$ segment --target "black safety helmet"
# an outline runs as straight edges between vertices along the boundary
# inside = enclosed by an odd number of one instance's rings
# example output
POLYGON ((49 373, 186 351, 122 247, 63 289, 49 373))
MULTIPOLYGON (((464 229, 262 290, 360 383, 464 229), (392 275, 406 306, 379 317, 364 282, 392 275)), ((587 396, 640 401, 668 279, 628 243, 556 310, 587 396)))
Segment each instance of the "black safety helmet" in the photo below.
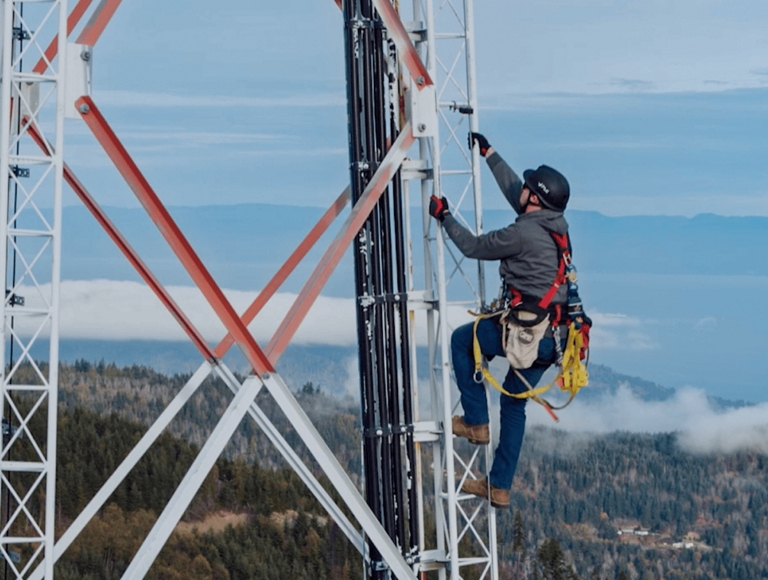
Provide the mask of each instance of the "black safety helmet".
POLYGON ((570 190, 568 182, 564 176, 556 170, 546 165, 541 165, 535 170, 529 169, 524 171, 523 175, 525 184, 533 194, 537 195, 542 205, 547 208, 558 211, 564 211, 568 202, 570 195, 570 190))

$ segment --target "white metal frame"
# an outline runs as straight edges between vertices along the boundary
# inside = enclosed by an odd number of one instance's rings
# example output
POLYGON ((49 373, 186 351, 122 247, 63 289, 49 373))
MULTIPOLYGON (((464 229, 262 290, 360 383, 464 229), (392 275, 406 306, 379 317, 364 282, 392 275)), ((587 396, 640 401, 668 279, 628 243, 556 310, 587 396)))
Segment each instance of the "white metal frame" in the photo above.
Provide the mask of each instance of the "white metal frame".
MULTIPOLYGON (((2 73, 0 120, 0 161, 8 177, 0 181, 0 236, 6 281, 13 263, 7 258, 15 253, 20 275, 3 302, 2 375, 0 411, 11 415, 17 429, 3 440, 0 455, 0 491, 8 491, 13 499, 2 507, 0 551, 16 578, 52 579, 54 562, 59 558, 209 374, 214 371, 236 395, 123 577, 142 578, 242 418, 248 414, 262 429, 364 557, 367 548, 363 537, 253 400, 265 385, 377 550, 385 557, 394 578, 413 578, 415 570, 407 564, 280 377, 266 372, 240 383, 223 363, 205 362, 54 546, 59 284, 60 250, 65 58, 46 60, 46 73, 28 72, 43 54, 43 43, 58 33, 58 54, 66 55, 66 0, 2 0, 2 73), (26 117, 48 145, 42 156, 20 124, 26 117), (48 368, 32 360, 32 348, 49 335, 48 368), (11 561, 10 545, 29 545, 19 565, 11 561), (29 425, 34 414, 46 413, 45 427, 40 434, 29 425), (14 299, 22 284, 35 290, 23 306, 14 299), (9 368, 6 356, 10 343, 22 349, 9 368), (10 213, 12 188, 21 192, 20 203, 10 213), (30 178, 21 178, 16 168, 30 166, 30 178), (45 485, 44 506, 35 504, 41 486, 45 485), (24 43, 14 43, 14 27, 22 31, 24 43), (35 380, 22 383, 20 369, 35 380)), ((482 578, 497 579, 495 512, 487 503, 459 493, 462 480, 476 475, 481 449, 466 458, 455 452, 452 435, 443 432, 456 410, 456 391, 452 385, 449 352, 450 329, 446 317, 452 296, 469 296, 461 304, 483 305, 485 293, 482 264, 465 260, 452 251, 426 211, 431 193, 449 197, 454 215, 474 231, 482 231, 478 152, 466 149, 466 132, 477 129, 471 0, 442 0, 438 7, 430 0, 413 0, 413 33, 436 88, 421 92, 419 108, 434 97, 438 125, 419 138, 419 157, 403 166, 404 180, 420 180, 423 233, 414 237, 407 219, 409 241, 423 238, 425 274, 423 291, 415 291, 412 276, 410 309, 427 307, 432 408, 429 419, 414 426, 418 445, 432 444, 436 519, 435 550, 424 551, 416 570, 438 570, 440 578, 459 579, 463 566, 480 566, 482 578), (459 542, 469 535, 480 555, 459 554, 459 542), (468 124, 455 108, 468 105, 473 111, 468 124)), ((412 335, 413 372, 416 379, 416 340, 412 335)), ((486 465, 490 464, 492 447, 484 448, 486 465)), ((397 151, 399 165, 406 151, 397 151)))
POLYGON ((480 159, 477 147, 470 151, 467 142, 468 132, 478 130, 472 0, 414 0, 411 30, 429 73, 436 85, 437 111, 439 120, 437 137, 419 139, 419 158, 403 174, 405 179, 420 181, 426 297, 437 307, 427 312, 430 386, 432 409, 420 411, 420 416, 429 416, 442 427, 436 436, 430 435, 428 426, 417 430, 419 444, 432 443, 436 530, 435 549, 423 552, 422 561, 425 570, 438 570, 440 578, 460 579, 464 567, 475 566, 480 569, 480 578, 498 580, 496 513, 489 503, 463 493, 459 490, 465 478, 476 478, 482 461, 488 467, 492 462, 493 444, 477 448, 466 458, 456 450, 450 428, 452 415, 461 414, 450 365, 450 337, 452 329, 447 318, 448 309, 458 305, 477 309, 484 305, 486 296, 483 263, 466 259, 446 242, 442 230, 428 214, 429 197, 433 194, 447 197, 454 216, 476 234, 482 233, 482 206, 480 180, 480 159), (474 554, 460 553, 459 544, 467 536, 471 538, 474 554))
POLYGON ((0 102, 0 164, 5 174, 0 181, 0 259, 5 277, 6 294, 2 304, 3 331, 0 348, 0 414, 7 420, 7 433, 0 446, 0 552, 12 578, 25 578, 34 566, 43 565, 45 579, 53 578, 57 420, 59 300, 61 227, 61 201, 63 176, 64 80, 66 59, 54 59, 43 73, 33 72, 32 68, 44 54, 45 47, 58 33, 58 54, 65 54, 66 40, 67 0, 3 0, 2 5, 2 56, 0 102), (25 123, 33 125, 52 144, 42 154, 29 136, 25 123), (33 347, 48 338, 48 367, 32 359, 33 347), (17 295, 22 286, 30 293, 21 304, 17 295), (15 350, 13 361, 8 358, 11 347, 15 350))

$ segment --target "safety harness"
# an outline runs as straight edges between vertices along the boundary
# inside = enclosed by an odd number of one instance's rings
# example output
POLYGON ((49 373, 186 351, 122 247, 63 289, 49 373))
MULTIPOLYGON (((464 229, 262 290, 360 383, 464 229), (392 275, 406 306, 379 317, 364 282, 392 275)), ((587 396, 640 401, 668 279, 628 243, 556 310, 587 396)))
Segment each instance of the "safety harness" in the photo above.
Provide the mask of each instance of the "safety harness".
POLYGON ((572 401, 580 389, 588 384, 588 375, 586 367, 588 363, 589 333, 592 322, 585 314, 578 292, 576 267, 572 264, 568 235, 549 231, 558 249, 559 258, 557 274, 549 289, 540 300, 523 295, 520 291, 510 286, 503 289, 502 298, 495 308, 490 312, 477 315, 473 327, 473 350, 475 366, 474 382, 482 383, 484 379, 504 395, 520 399, 529 398, 542 405, 555 421, 560 421, 554 411, 564 408, 572 401), (507 342, 507 320, 511 318, 518 326, 529 327, 538 324, 548 316, 550 320, 560 372, 552 383, 534 388, 514 366, 513 371, 528 389, 520 394, 507 392, 492 375, 485 364, 477 335, 477 327, 481 320, 499 317, 503 332, 503 345, 507 342), (570 393, 566 404, 556 407, 540 396, 549 389, 556 384, 562 391, 570 393), (551 303, 559 289, 566 282, 568 286, 567 311, 563 317, 563 305, 557 304, 550 308, 551 303), (560 325, 564 322, 569 327, 565 348, 561 348, 560 325), (520 319, 519 312, 533 312, 536 316, 532 320, 520 319))

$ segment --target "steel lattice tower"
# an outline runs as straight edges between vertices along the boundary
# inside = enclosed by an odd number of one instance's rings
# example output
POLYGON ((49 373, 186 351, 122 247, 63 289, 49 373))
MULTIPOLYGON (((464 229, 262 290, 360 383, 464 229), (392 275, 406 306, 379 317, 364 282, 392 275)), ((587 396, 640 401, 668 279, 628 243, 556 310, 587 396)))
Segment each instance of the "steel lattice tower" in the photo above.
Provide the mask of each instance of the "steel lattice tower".
MULTIPOLYGON (((482 309, 485 304, 483 264, 465 260, 446 244, 441 230, 427 212, 430 194, 449 197, 454 215, 477 234, 482 230, 478 153, 467 148, 467 134, 477 126, 471 2, 415 2, 410 8, 414 19, 404 24, 425 68, 406 75, 407 57, 385 15, 390 5, 371 0, 346 0, 343 5, 345 19, 350 165, 353 203, 370 182, 389 141, 394 141, 403 129, 402 111, 419 143, 417 157, 404 161, 402 172, 393 179, 358 237, 354 252, 357 285, 359 354, 364 442, 364 469, 367 502, 410 563, 416 563, 422 571, 435 570, 443 577, 459 578, 464 566, 480 567, 480 577, 497 579, 495 512, 486 503, 460 493, 461 483, 491 461, 491 446, 472 450, 467 457, 455 450, 452 434, 444 432, 457 410, 457 394, 452 384, 449 351, 450 332, 449 311, 460 308, 482 309), (419 356, 413 323, 418 309, 426 310, 430 408, 419 410, 413 387, 418 381, 419 356), (407 217, 412 203, 421 201, 421 227, 412 232, 413 221, 407 217), (432 470, 431 489, 417 501, 413 489, 424 492, 424 474, 432 470), (435 513, 436 530, 425 530, 424 509, 435 513), (411 199, 411 184, 417 182, 418 199, 411 199), (462 554, 458 544, 466 538, 469 546, 462 554), (423 242, 417 250, 412 243, 420 238, 423 242), (423 259, 417 261, 414 254, 423 252, 423 259), (424 506, 425 496, 433 500, 424 506)), ((373 550, 369 577, 386 577, 386 565, 373 550)), ((399 4, 400 17, 407 10, 399 4)))
POLYGON ((29 570, 43 562, 45 578, 53 578, 58 371, 59 288, 61 231, 61 201, 63 178, 64 71, 66 59, 53 59, 44 49, 53 37, 52 47, 65 55, 67 0, 38 1, 4 0, 2 18, 2 51, 0 125, 0 163, 5 175, 0 181, 0 236, 2 268, 5 273, 5 298, 2 304, 3 319, 1 405, 3 421, 3 436, 0 454, 0 499, 2 503, 0 553, 12 578, 27 577, 29 570), (30 137, 30 128, 42 134, 48 145, 40 150, 30 137), (32 353, 47 344, 48 355, 46 363, 35 362, 32 353))
MULTIPOLYGON (((427 213, 430 194, 447 197, 455 217, 476 234, 482 233, 482 206, 478 149, 468 150, 467 134, 478 129, 472 0, 419 0, 413 4, 414 26, 418 28, 420 52, 436 85, 437 133, 430 139, 420 139, 418 166, 425 168, 408 175, 418 181, 422 208, 425 294, 435 301, 437 308, 427 312, 431 409, 421 416, 429 416, 449 430, 452 415, 461 414, 458 404, 458 393, 452 378, 449 353, 451 328, 449 315, 452 310, 463 312, 468 308, 479 311, 486 305, 485 276, 482 262, 464 259, 445 239, 443 231, 427 213)), ((437 440, 431 442, 437 527, 436 550, 425 552, 423 560, 427 569, 431 558, 441 577, 460 578, 464 567, 476 567, 480 578, 498 579, 495 511, 488 503, 460 493, 461 482, 492 463, 492 446, 457 449, 449 432, 441 432, 437 440), (463 538, 471 539, 469 550, 459 549, 463 538)))
POLYGON ((244 313, 237 314, 89 94, 91 51, 121 0, 79 0, 68 18, 65 0, 3 0, 0 161, 7 171, 0 193, 7 294, 3 303, 3 440, 0 458, 2 510, 0 552, 17 578, 52 579, 53 566, 203 382, 213 372, 232 391, 231 401, 122 578, 143 578, 231 437, 246 414, 260 427, 362 555, 369 577, 408 579, 423 573, 456 580, 469 565, 477 567, 479 577, 497 579, 495 513, 487 503, 458 493, 462 481, 490 463, 490 446, 464 455, 444 428, 458 411, 448 352, 451 308, 483 308, 485 301, 483 265, 462 259, 446 242, 427 211, 430 194, 448 196, 454 215, 476 233, 482 230, 478 153, 466 148, 466 133, 477 128, 471 0, 415 0, 408 5, 381 0, 336 0, 343 13, 347 53, 350 130, 350 183, 244 313), (61 193, 65 180, 186 333, 203 358, 201 365, 54 546, 54 531, 61 193), (360 494, 274 367, 324 285, 351 245, 355 261, 364 433, 365 493, 360 494), (216 347, 211 347, 63 160, 64 115, 81 119, 110 158, 228 332, 216 347), (348 203, 353 207, 269 343, 262 349, 246 328, 348 203), (339 504, 254 401, 261 389, 267 390, 333 487, 339 504), (241 349, 253 371, 241 382, 221 360, 232 345, 241 349), (429 369, 428 398, 418 398, 420 357, 429 369), (92 14, 73 45, 66 40, 89 9, 92 14), (416 334, 422 317, 427 329, 427 349, 417 348, 416 334), (425 510, 435 513, 436 529, 425 530, 425 510), (47 346, 49 359, 43 365, 32 358, 47 346))

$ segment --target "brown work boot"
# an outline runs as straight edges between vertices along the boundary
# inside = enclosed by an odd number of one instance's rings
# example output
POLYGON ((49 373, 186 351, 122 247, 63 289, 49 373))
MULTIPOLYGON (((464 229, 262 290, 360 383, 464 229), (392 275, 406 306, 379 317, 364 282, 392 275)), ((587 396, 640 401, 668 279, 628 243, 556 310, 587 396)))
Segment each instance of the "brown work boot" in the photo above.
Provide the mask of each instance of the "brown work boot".
POLYGON ((469 479, 465 480, 461 487, 461 491, 477 496, 484 499, 488 499, 488 492, 490 486, 490 503, 495 508, 508 508, 510 504, 510 490, 498 488, 488 484, 487 479, 482 479, 469 479))
POLYGON ((466 438, 470 443, 480 445, 485 445, 489 444, 490 440, 489 428, 488 424, 478 425, 468 425, 461 416, 454 416, 452 419, 452 433, 457 436, 466 438))

